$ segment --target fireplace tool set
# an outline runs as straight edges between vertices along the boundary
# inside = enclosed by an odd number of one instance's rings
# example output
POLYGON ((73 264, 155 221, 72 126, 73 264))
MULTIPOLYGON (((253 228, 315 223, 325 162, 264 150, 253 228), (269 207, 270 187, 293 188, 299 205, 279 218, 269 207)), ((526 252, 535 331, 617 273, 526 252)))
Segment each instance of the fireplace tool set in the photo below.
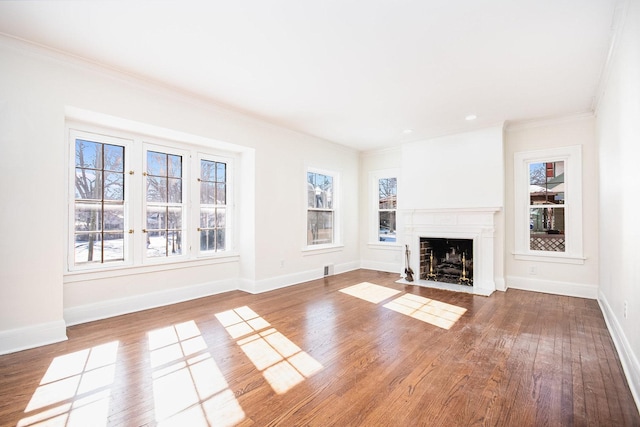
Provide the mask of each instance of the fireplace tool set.
POLYGON ((410 258, 409 254, 410 256, 409 246, 405 245, 406 251, 405 249, 406 259, 406 266, 405 271, 406 279, 409 283, 413 281, 413 271, 410 266, 409 260, 410 258))

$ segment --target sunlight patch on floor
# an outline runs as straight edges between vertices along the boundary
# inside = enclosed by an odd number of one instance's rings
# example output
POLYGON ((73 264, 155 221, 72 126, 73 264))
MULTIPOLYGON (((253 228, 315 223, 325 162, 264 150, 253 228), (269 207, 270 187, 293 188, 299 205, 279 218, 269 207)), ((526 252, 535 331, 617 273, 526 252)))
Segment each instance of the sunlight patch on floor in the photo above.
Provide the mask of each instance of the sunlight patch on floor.
POLYGON ((323 366, 285 336, 274 328, 265 329, 271 325, 247 306, 231 310, 216 314, 217 318, 226 329, 232 338, 237 339, 237 343, 258 370, 262 372, 264 377, 276 393, 283 394, 312 375, 321 370, 323 366))
POLYGON ((270 326, 270 324, 248 307, 244 306, 235 309, 215 314, 216 317, 225 328, 232 338, 237 338, 270 326))
POLYGON ((106 426, 108 421, 109 407, 111 395, 111 388, 114 381, 117 353, 119 345, 118 340, 57 357, 53 359, 38 387, 33 394, 25 410, 26 417, 19 421, 17 427, 50 426, 106 426))
POLYGON ((245 414, 211 355, 198 327, 193 320, 148 332, 150 362, 152 369, 154 404, 157 426, 207 426, 211 425, 232 426, 245 419, 245 414))
POLYGON ((367 282, 363 282, 358 284, 341 289, 340 292, 356 297, 369 302, 377 304, 400 293, 401 291, 367 282))
POLYGON ((465 308, 460 307, 439 301, 412 294, 405 294, 387 303, 383 307, 393 310, 397 312, 447 330, 451 328, 462 315, 466 312, 465 308))
MULTIPOLYGON (((383 307, 447 330, 451 328, 466 311, 467 309, 439 301, 408 293, 404 294, 384 304, 383 307)), ((351 286, 338 290, 341 292, 375 304, 379 303, 397 295, 403 291, 382 286, 367 282, 363 282, 356 285, 351 286)))

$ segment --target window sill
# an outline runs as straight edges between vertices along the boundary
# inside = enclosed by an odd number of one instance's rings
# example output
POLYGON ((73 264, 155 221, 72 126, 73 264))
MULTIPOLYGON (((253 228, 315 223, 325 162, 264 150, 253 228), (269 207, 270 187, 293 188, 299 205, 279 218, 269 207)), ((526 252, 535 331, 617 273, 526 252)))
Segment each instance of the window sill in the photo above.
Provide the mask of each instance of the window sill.
POLYGON ((317 255, 322 254, 341 251, 344 249, 344 245, 318 245, 317 247, 309 246, 303 248, 302 250, 303 256, 317 255))
POLYGON ((582 256, 571 255, 567 254, 541 253, 534 253, 530 252, 526 253, 522 252, 513 252, 515 260, 528 261, 547 262, 580 265, 584 264, 586 258, 582 256))
POLYGON ((221 255, 195 258, 170 262, 139 265, 133 266, 129 264, 97 269, 87 269, 67 271, 64 275, 64 283, 71 283, 80 282, 88 280, 99 279, 163 271, 195 267, 217 264, 236 262, 240 261, 240 255, 236 252, 221 255))

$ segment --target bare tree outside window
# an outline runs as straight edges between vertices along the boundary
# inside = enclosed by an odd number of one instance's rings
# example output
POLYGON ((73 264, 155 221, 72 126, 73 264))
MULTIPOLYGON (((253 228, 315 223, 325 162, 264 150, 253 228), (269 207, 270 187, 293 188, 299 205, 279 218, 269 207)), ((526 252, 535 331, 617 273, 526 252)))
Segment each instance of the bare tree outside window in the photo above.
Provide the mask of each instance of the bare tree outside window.
POLYGON ((75 150, 74 253, 75 263, 103 263, 109 261, 120 261, 124 259, 124 159, 125 151, 123 146, 107 144, 80 139, 75 139, 75 150))
POLYGON ((146 186, 146 226, 145 231, 147 235, 147 257, 167 257, 182 255, 182 228, 183 209, 182 202, 183 198, 182 191, 182 156, 153 151, 147 151, 146 186))
MULTIPOLYGON (((83 130, 80 123, 68 128, 69 142, 67 205, 68 215, 66 267, 69 272, 109 271, 118 268, 141 265, 158 266, 214 257, 233 248, 233 233, 229 231, 234 224, 233 184, 235 153, 230 153, 214 145, 206 147, 183 142, 151 138, 121 130, 115 136, 108 128, 83 130)), ((331 204, 331 192, 327 191, 323 197, 327 204, 331 204)))

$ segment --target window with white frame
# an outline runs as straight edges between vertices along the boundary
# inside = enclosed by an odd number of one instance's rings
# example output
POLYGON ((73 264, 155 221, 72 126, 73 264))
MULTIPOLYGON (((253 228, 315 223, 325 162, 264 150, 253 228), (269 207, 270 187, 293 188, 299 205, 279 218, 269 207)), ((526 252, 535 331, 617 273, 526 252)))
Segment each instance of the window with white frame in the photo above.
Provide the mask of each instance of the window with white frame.
POLYGON ((369 172, 369 217, 368 238, 369 244, 392 247, 397 244, 397 235, 398 179, 400 172, 396 167, 391 169, 382 169, 369 172))
POLYGON ((565 252, 566 247, 565 228, 565 205, 564 160, 545 162, 535 162, 529 163, 529 194, 530 242, 529 249, 542 251, 565 252))
POLYGON ((125 156, 129 141, 120 139, 103 137, 99 138, 85 138, 78 136, 73 139, 74 155, 74 171, 73 178, 74 188, 72 241, 73 245, 73 263, 78 264, 101 264, 120 261, 124 261, 126 250, 126 202, 128 198, 126 191, 125 156))
POLYGON ((217 256, 230 251, 232 205, 231 176, 234 154, 201 152, 202 147, 182 143, 149 139, 114 131, 117 136, 107 135, 109 131, 92 132, 70 129, 71 170, 69 215, 70 221, 68 267, 70 271, 98 269, 191 260, 204 256, 217 256))
POLYGON ((308 170, 307 175, 307 246, 326 245, 335 244, 336 218, 335 205, 334 201, 337 177, 335 173, 308 170))
POLYGON ((378 191, 377 204, 377 219, 378 241, 383 242, 396 242, 397 185, 397 177, 386 177, 377 179, 377 187, 378 191))
POLYGON ((200 202, 200 225, 198 229, 200 241, 200 251, 206 253, 220 251, 224 251, 226 247, 227 208, 227 163, 209 158, 200 158, 200 176, 198 180, 200 184, 199 196, 200 202))
POLYGON ((544 257, 569 262, 581 262, 583 258, 582 239, 582 180, 581 149, 580 145, 560 148, 516 153, 514 157, 516 230, 515 255, 517 259, 530 259, 544 257))
POLYGON ((185 207, 183 203, 183 155, 166 153, 153 148, 145 151, 146 168, 143 174, 145 178, 145 227, 143 231, 146 235, 146 256, 150 258, 165 257, 173 257, 182 255, 183 220, 185 207))

